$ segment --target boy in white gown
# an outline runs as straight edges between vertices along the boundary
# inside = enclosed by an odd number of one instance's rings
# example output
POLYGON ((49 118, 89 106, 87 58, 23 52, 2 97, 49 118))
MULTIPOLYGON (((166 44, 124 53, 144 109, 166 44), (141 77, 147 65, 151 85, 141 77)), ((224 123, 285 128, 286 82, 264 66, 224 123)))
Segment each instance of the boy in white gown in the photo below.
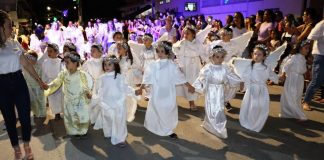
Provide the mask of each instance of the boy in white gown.
POLYGON ((172 43, 165 41, 161 41, 157 46, 156 52, 157 52, 159 59, 152 63, 144 72, 143 81, 140 89, 136 91, 137 95, 141 94, 146 85, 151 85, 151 93, 145 117, 144 127, 156 135, 163 136, 169 136, 172 138, 177 138, 177 135, 172 131, 176 128, 178 121, 178 107, 176 101, 176 85, 182 84, 186 84, 189 90, 192 94, 194 92, 194 88, 189 84, 185 78, 183 73, 179 69, 177 65, 169 58, 173 58, 172 51, 172 43))
POLYGON ((111 143, 114 145, 118 144, 120 147, 124 147, 127 135, 127 112, 126 99, 127 95, 131 96, 135 96, 135 92, 134 89, 126 84, 125 78, 120 72, 119 60, 114 56, 108 58, 104 58, 103 63, 103 69, 105 73, 102 75, 100 77, 97 81, 98 82, 94 90, 95 90, 91 106, 100 107, 100 111, 97 118, 95 122, 94 129, 103 129, 104 135, 106 137, 111 137, 111 143))
POLYGON ((193 84, 196 91, 205 94, 205 117, 203 122, 202 127, 211 133, 221 138, 227 138, 227 134, 226 123, 227 122, 224 110, 225 102, 225 85, 229 85, 231 87, 238 87, 241 81, 239 77, 234 73, 231 70, 226 64, 222 64, 224 58, 227 53, 221 46, 215 46, 210 52, 210 58, 211 62, 205 65, 200 72, 199 76, 193 84))
MULTIPOLYGON (((82 70, 88 73, 91 77, 94 84, 94 88, 97 84, 97 81, 102 74, 103 74, 102 65, 102 46, 99 44, 95 44, 91 46, 91 58, 85 62, 82 66, 82 70)), ((95 123, 95 121, 98 115, 99 110, 96 108, 91 108, 91 107, 89 108, 90 120, 91 124, 95 123)), ((91 89, 92 91, 92 88, 91 89)))
POLYGON ((280 76, 281 80, 285 80, 284 88, 281 97, 280 101, 281 105, 281 112, 280 116, 286 118, 294 118, 303 121, 307 120, 306 116, 303 112, 302 105, 301 103, 304 85, 304 74, 307 70, 306 65, 306 61, 305 56, 309 54, 310 50, 310 41, 305 40, 301 43, 297 44, 293 51, 294 53, 283 66, 282 75, 280 76))
MULTIPOLYGON (((54 80, 63 69, 62 63, 61 59, 58 58, 59 50, 59 48, 57 44, 51 43, 52 44, 48 44, 47 51, 48 58, 44 61, 42 65, 43 75, 42 79, 43 79, 45 83, 49 83, 54 80)), ((64 112, 63 111, 63 95, 62 90, 61 88, 49 96, 48 97, 48 103, 50 108, 52 112, 55 116, 55 119, 61 119, 60 113, 64 112)))
POLYGON ((257 45, 253 51, 253 60, 246 60, 251 62, 249 66, 245 70, 242 79, 244 81, 246 89, 241 106, 239 117, 240 124, 245 128, 256 132, 260 132, 264 125, 268 117, 269 111, 269 107, 270 99, 266 81, 269 79, 274 82, 278 84, 278 76, 271 70, 272 69, 263 63, 265 59, 267 54, 267 48, 263 45, 257 45))

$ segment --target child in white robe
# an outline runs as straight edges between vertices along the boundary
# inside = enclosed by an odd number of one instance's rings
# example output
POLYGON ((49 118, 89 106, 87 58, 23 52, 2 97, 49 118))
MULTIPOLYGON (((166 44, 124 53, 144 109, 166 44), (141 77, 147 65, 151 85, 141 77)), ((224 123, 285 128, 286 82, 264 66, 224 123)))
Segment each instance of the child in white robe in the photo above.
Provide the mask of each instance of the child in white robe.
POLYGON ((144 75, 142 84, 140 88, 136 91, 137 95, 141 94, 146 85, 151 85, 151 93, 145 117, 144 127, 156 135, 163 136, 169 136, 174 139, 178 136, 172 131, 176 128, 178 121, 178 107, 176 101, 176 85, 185 84, 190 92, 193 93, 195 89, 189 84, 183 74, 175 63, 169 58, 173 57, 172 52, 172 43, 165 41, 161 41, 157 46, 156 52, 157 52, 159 59, 154 62, 144 71, 144 75))
POLYGON ((229 86, 234 88, 239 86, 241 81, 239 77, 225 64, 222 64, 225 56, 228 53, 220 46, 215 46, 210 52, 210 57, 211 63, 206 64, 202 69, 199 76, 193 84, 196 91, 205 94, 205 117, 203 122, 202 127, 211 133, 221 138, 227 138, 227 134, 226 123, 227 122, 224 110, 225 104, 225 85, 229 85, 229 86))
MULTIPOLYGON (((30 97, 30 101, 31 109, 35 117, 40 118, 45 118, 46 116, 46 106, 44 92, 42 88, 40 88, 39 84, 23 67, 23 74, 25 79, 28 86, 29 93, 30 97)), ((34 51, 31 50, 27 52, 26 56, 28 60, 33 66, 40 77, 42 74, 42 70, 40 66, 37 62, 38 54, 34 51)))
POLYGON ((127 144, 125 143, 127 135, 127 110, 126 101, 127 95, 131 95, 135 96, 135 92, 133 88, 127 85, 125 77, 121 74, 120 70, 119 61, 114 55, 108 58, 104 58, 102 65, 104 72, 97 81, 98 83, 95 88, 95 93, 92 100, 91 106, 100 108, 100 111, 95 122, 94 129, 103 129, 104 135, 106 137, 111 137, 111 143, 118 146, 123 147, 127 144))
MULTIPOLYGON (((103 53, 102 46, 99 44, 93 44, 91 48, 91 56, 90 60, 87 60, 82 66, 82 70, 90 74, 91 78, 92 78, 92 82, 94 82, 94 87, 95 87, 97 83, 96 83, 99 78, 103 73, 102 66, 102 51, 103 53)), ((95 123, 95 119, 97 118, 99 110, 96 108, 91 108, 91 107, 89 108, 90 120, 91 124, 95 123)), ((91 89, 92 91, 92 88, 91 89)))
MULTIPOLYGON (((45 83, 49 83, 54 80, 63 69, 61 59, 58 58, 59 50, 59 46, 53 43, 49 43, 47 49, 47 54, 48 58, 43 62, 42 67, 43 74, 42 77, 45 83)), ((61 88, 49 96, 48 97, 48 101, 49 107, 54 115, 55 115, 55 119, 57 120, 61 119, 60 113, 64 112, 63 111, 63 95, 62 90, 61 88)))
POLYGON ((116 32, 113 34, 113 38, 114 42, 109 46, 108 51, 108 56, 113 55, 115 55, 117 58, 118 56, 117 44, 115 43, 122 41, 123 41, 123 34, 120 32, 116 32))
POLYGON ((242 79, 245 83, 246 91, 242 101, 241 106, 239 117, 240 124, 245 128, 256 132, 260 132, 264 125, 268 117, 269 112, 269 108, 270 98, 267 86, 267 80, 269 79, 275 83, 278 83, 278 76, 268 67, 264 63, 267 53, 267 49, 265 45, 256 45, 253 51, 252 61, 250 66, 248 66, 244 72, 242 79))
POLYGON ((86 73, 82 71, 78 68, 80 64, 81 58, 79 54, 75 52, 71 52, 65 54, 64 61, 66 64, 66 70, 61 71, 57 77, 53 81, 49 83, 49 89, 45 93, 46 96, 50 95, 56 91, 56 90, 62 86, 63 90, 64 98, 64 123, 67 134, 74 136, 78 138, 82 138, 86 137, 89 125, 89 115, 88 108, 89 100, 91 97, 91 93, 90 86, 88 82, 86 73))
MULTIPOLYGON (((121 74, 125 76, 126 80, 126 82, 129 86, 136 87, 136 85, 141 84, 142 78, 142 73, 140 69, 140 62, 136 55, 134 57, 129 46, 126 42, 117 42, 118 58, 120 60, 119 64, 121 69, 121 74)), ((128 96, 126 101, 128 109, 127 112, 127 121, 130 122, 134 120, 135 118, 135 114, 137 107, 137 100, 133 97, 128 96)))
MULTIPOLYGON (((177 58, 178 63, 181 70, 184 74, 186 78, 187 81, 191 84, 196 80, 202 67, 201 62, 201 58, 206 61, 207 57, 206 59, 205 53, 205 49, 203 46, 203 42, 198 42, 200 41, 196 39, 196 32, 194 28, 190 27, 186 27, 184 30, 184 40, 181 41, 179 46, 173 47, 173 51, 174 51, 177 58)), ((198 99, 198 94, 196 93, 189 93, 184 85, 180 85, 178 86, 177 87, 177 95, 186 98, 189 102, 190 106, 190 110, 195 111, 197 111, 197 107, 195 105, 194 101, 198 99)))
POLYGON ((294 118, 303 121, 307 120, 306 116, 303 112, 302 105, 301 103, 304 85, 304 76, 303 74, 307 71, 305 55, 306 57, 310 51, 310 41, 306 40, 296 45, 292 52, 297 54, 293 54, 283 66, 282 75, 281 73, 280 79, 285 81, 283 92, 280 99, 281 107, 281 117, 288 118, 294 118))

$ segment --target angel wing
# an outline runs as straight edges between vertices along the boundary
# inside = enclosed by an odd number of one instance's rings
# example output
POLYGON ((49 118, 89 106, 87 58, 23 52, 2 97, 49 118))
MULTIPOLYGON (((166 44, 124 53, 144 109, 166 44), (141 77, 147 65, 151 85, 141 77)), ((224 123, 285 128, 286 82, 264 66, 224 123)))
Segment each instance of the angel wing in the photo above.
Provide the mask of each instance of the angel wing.
POLYGON ((152 43, 153 46, 158 45, 156 44, 162 41, 168 41, 168 34, 166 31, 161 37, 156 40, 157 41, 152 43))
POLYGON ((270 52, 270 53, 267 57, 265 61, 265 64, 273 71, 276 66, 278 62, 276 61, 278 61, 281 54, 283 54, 287 47, 287 42, 286 42, 283 44, 275 50, 276 51, 270 52))
POLYGON ((131 49, 133 54, 139 55, 144 46, 144 44, 138 44, 137 42, 130 40, 128 41, 128 45, 129 45, 131 49))
POLYGON ((236 47, 239 52, 240 50, 240 57, 242 57, 242 53, 243 53, 245 49, 248 45, 253 34, 253 31, 248 31, 250 32, 247 32, 242 35, 235 38, 230 41, 232 41, 238 46, 236 47))
POLYGON ((88 86, 91 90, 92 89, 94 85, 94 82, 92 77, 88 72, 84 72, 87 80, 88 86))
POLYGON ((244 79, 244 73, 247 67, 248 68, 251 64, 252 60, 250 59, 241 58, 237 57, 233 57, 229 62, 228 65, 233 69, 234 73, 235 73, 242 79, 244 79))
POLYGON ((200 31, 196 34, 196 40, 197 40, 202 43, 203 43, 206 37, 211 30, 211 25, 206 26, 208 27, 204 27, 206 28, 200 31))

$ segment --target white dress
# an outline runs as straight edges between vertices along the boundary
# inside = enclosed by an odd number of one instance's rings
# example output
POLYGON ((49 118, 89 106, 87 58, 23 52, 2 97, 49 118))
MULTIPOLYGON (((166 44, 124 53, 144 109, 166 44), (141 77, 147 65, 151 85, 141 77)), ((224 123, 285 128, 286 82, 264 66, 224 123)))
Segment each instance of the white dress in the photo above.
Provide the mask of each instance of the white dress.
MULTIPOLYGON (((45 83, 49 83, 54 80, 63 69, 61 61, 61 59, 57 58, 53 59, 51 58, 47 58, 43 63, 42 68, 43 72, 43 76, 42 78, 45 83)), ((48 99, 49 107, 50 107, 53 114, 57 114, 63 112, 63 98, 62 87, 55 92, 49 96, 48 95, 48 99)))
MULTIPOLYGON (((122 57, 122 58, 119 63, 120 65, 121 70, 121 74, 125 76, 126 82, 129 86, 135 87, 136 84, 141 84, 142 77, 142 73, 140 70, 140 64, 139 60, 135 57, 134 56, 133 63, 132 65, 131 62, 129 59, 127 61, 126 57, 122 57)), ((137 107, 137 101, 134 97, 128 96, 127 95, 126 101, 128 109, 127 110, 127 121, 130 122, 134 120, 135 118, 135 114, 137 107)))
POLYGON ((196 80, 193 85, 197 92, 204 93, 205 95, 205 117, 202 126, 208 131, 217 136, 221 138, 227 138, 227 133, 226 124, 227 120, 224 112, 225 92, 225 85, 228 85, 232 87, 238 87, 241 81, 239 77, 230 70, 227 65, 221 64, 223 65, 214 65, 210 63, 205 66, 202 69, 199 76, 196 80))
MULTIPOLYGON (((102 63, 102 58, 97 59, 93 58, 91 58, 91 59, 85 62, 82 66, 82 70, 90 74, 94 83, 94 88, 97 84, 97 81, 102 74, 103 74, 102 63)), ((99 113, 99 109, 101 108, 95 108, 89 107, 90 122, 93 124, 94 123, 99 113)), ((92 93, 94 94, 95 90, 94 89, 92 93)))
POLYGON ((300 54, 298 54, 291 56, 291 58, 284 64, 283 68, 283 72, 285 72, 287 77, 284 85, 284 89, 280 99, 281 107, 281 117, 290 118, 294 118, 298 119, 305 120, 307 119, 305 115, 302 110, 302 106, 301 101, 303 92, 304 84, 304 78, 303 74, 307 71, 306 64, 306 60, 304 56, 300 54))
POLYGON ((144 72, 143 80, 143 84, 151 85, 151 93, 150 98, 146 112, 144 125, 147 129, 155 134, 162 136, 167 136, 173 133, 173 129, 175 129, 177 125, 178 121, 178 109, 176 101, 176 85, 183 84, 187 82, 183 74, 179 69, 175 63, 168 59, 161 59, 163 60, 158 60, 151 64, 144 72))
POLYGON ((239 120, 241 125, 246 128, 253 131, 260 132, 264 125, 267 119, 269 112, 269 107, 270 99, 268 90, 266 82, 269 79, 276 83, 278 82, 278 76, 269 68, 260 63, 255 63, 252 69, 252 65, 249 65, 246 69, 244 73, 244 77, 242 79, 245 83, 246 91, 241 104, 241 108, 239 116, 239 120))
MULTIPOLYGON (((201 62, 201 58, 206 61, 207 60, 205 52, 205 49, 202 44, 198 41, 194 40, 191 42, 187 40, 183 40, 180 44, 179 47, 174 47, 173 50, 176 54, 178 63, 181 70, 184 74, 186 78, 187 82, 191 84, 196 80, 202 67, 201 62)), ((177 95, 185 98, 189 101, 192 101, 197 100, 199 94, 195 93, 189 93, 185 85, 180 85, 178 86, 177 87, 177 95)))
POLYGON ((104 135, 106 137, 111 137, 111 143, 114 145, 125 141, 127 136, 127 121, 126 123, 127 116, 127 112, 126 99, 127 95, 131 95, 135 96, 135 92, 134 89, 126 84, 125 79, 123 75, 117 74, 115 79, 115 72, 111 72, 109 73, 105 73, 97 80, 98 84, 95 89, 97 94, 94 94, 92 101, 90 106, 101 108, 97 118, 95 122, 94 129, 103 129, 104 135))

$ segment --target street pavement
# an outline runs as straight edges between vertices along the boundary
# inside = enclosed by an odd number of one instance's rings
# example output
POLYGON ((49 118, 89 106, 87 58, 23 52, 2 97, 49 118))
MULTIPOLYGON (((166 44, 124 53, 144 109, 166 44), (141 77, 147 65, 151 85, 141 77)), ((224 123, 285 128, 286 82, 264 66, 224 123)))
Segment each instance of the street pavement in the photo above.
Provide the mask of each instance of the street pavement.
MULTIPOLYGON (((45 121, 44 126, 41 119, 34 119, 32 134, 33 135, 31 143, 34 154, 36 160, 93 160, 97 159, 122 160, 160 160, 164 159, 177 160, 221 160, 225 159, 234 160, 246 160, 250 159, 267 160, 320 160, 324 159, 324 104, 312 103, 313 111, 305 112, 309 120, 305 122, 297 122, 296 120, 279 118, 280 108, 280 95, 283 88, 279 86, 269 86, 271 102, 270 103, 270 114, 263 130, 259 133, 248 131, 240 126, 238 119, 240 105, 243 94, 240 93, 230 102, 234 108, 231 113, 226 113, 227 117, 228 139, 221 139, 207 132, 200 126, 204 117, 203 96, 196 103, 199 107, 199 111, 195 112, 190 111, 188 102, 182 98, 178 98, 179 112, 179 122, 175 131, 178 135, 179 139, 173 140, 168 137, 161 137, 153 134, 146 130, 143 125, 147 103, 143 100, 139 101, 135 120, 128 125, 127 147, 121 148, 111 145, 110 139, 104 138, 102 130, 94 130, 90 127, 87 139, 76 139, 73 137, 66 137, 63 122, 62 120, 56 121, 49 115, 45 121)), ((0 160, 8 160, 13 159, 14 155, 6 132, 1 130, 0 133, 0 160)), ((2 116, 0 114, 0 128, 4 124, 2 116)))

